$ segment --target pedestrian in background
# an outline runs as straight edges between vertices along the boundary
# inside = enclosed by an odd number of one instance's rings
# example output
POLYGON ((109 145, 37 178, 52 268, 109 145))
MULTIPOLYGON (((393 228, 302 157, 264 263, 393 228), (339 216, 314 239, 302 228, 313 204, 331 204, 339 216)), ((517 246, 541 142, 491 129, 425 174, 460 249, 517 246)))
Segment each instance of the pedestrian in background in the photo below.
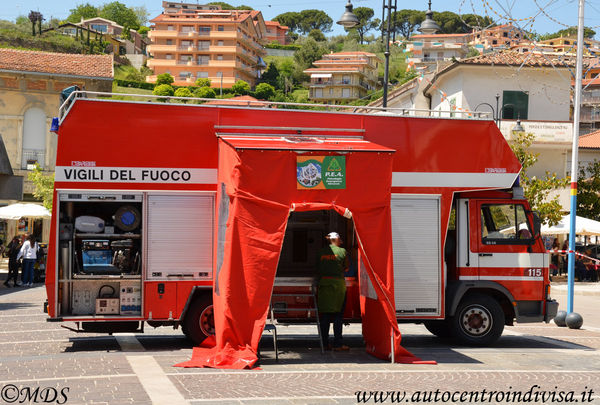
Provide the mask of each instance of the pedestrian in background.
POLYGON ((8 266, 8 276, 6 282, 3 284, 7 287, 10 287, 9 282, 12 278, 13 282, 13 286, 19 286, 20 284, 18 281, 18 268, 19 266, 17 257, 20 251, 21 245, 19 237, 15 236, 7 246, 7 254, 9 259, 8 266))
POLYGON ((23 258, 23 276, 22 274, 23 285, 30 287, 33 285, 34 271, 34 266, 37 259, 37 254, 39 247, 32 234, 28 234, 25 241, 22 246, 19 252, 17 259, 23 258))

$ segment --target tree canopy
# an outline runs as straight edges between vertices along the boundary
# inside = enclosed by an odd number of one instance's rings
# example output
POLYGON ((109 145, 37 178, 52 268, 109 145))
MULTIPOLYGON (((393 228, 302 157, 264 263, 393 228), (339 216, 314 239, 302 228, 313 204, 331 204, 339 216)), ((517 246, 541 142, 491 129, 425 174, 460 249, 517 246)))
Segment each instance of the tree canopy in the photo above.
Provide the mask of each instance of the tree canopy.
MULTIPOLYGON (((545 40, 562 37, 573 37, 577 35, 577 26, 569 27, 568 28, 562 29, 554 33, 549 33, 536 36, 538 40, 545 40)), ((596 32, 592 29, 588 27, 584 27, 584 38, 592 38, 595 36, 596 32)))
POLYGON ((577 214, 583 217, 595 220, 600 220, 600 162, 595 160, 586 166, 580 166, 579 171, 577 206, 577 214))
POLYGON ((367 7, 356 7, 353 11, 359 20, 359 25, 348 30, 355 30, 359 36, 359 40, 360 44, 363 44, 365 35, 370 31, 380 26, 381 22, 378 18, 373 19, 374 15, 374 9, 367 7))
POLYGON ((120 25, 131 28, 136 30, 140 27, 140 23, 136 14, 133 9, 129 8, 124 4, 117 1, 115 1, 108 3, 104 4, 100 9, 99 16, 106 19, 113 21, 120 25))
POLYGON ((327 51, 324 47, 319 45, 314 39, 309 37, 302 44, 300 49, 294 53, 294 59, 297 63, 299 67, 303 70, 310 67, 313 62, 321 58, 327 51))
POLYGON ((83 3, 78 5, 74 8, 70 9, 70 13, 66 20, 66 21, 74 23, 78 23, 83 19, 87 19, 99 16, 99 11, 97 7, 94 6, 89 3, 83 3))
POLYGON ((233 6, 225 2, 221 2, 217 1, 215 2, 210 2, 206 4, 211 5, 216 5, 220 6, 224 10, 253 10, 253 8, 247 5, 233 6))
MULTIPOLYGON (((494 25, 494 21, 488 16, 481 16, 474 14, 469 14, 459 15, 451 11, 433 12, 433 19, 441 28, 441 33, 451 34, 452 33, 468 33, 472 31, 473 27, 485 28, 494 25)), ((393 13, 392 18, 392 22, 393 30, 400 35, 408 39, 417 30, 421 23, 425 18, 425 12, 419 10, 403 9, 393 13)))
POLYGON ((300 12, 287 12, 276 16, 273 20, 278 22, 283 25, 287 26, 292 31, 307 34, 314 29, 318 29, 323 32, 327 32, 331 31, 333 21, 324 11, 315 9, 308 9, 300 12))

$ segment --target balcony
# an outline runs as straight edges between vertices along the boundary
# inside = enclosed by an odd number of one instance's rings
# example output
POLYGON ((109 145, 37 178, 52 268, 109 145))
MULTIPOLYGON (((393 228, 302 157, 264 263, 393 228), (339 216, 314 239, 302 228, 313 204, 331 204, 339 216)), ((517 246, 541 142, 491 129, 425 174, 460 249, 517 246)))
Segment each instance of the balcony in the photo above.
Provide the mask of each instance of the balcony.
POLYGON ((588 104, 600 104, 600 91, 586 91, 582 92, 582 102, 588 104))
POLYGON ((22 170, 33 170, 37 162, 43 169, 45 163, 45 150, 23 149, 22 156, 22 170))
POLYGON ((150 39, 161 38, 177 38, 179 34, 179 32, 174 30, 152 30, 148 32, 148 36, 150 39))
POLYGON ((595 109, 583 109, 580 114, 580 121, 585 123, 600 122, 600 110, 593 108, 595 109))
POLYGON ((153 59, 148 59, 147 63, 148 67, 152 68, 154 66, 166 66, 170 67, 172 66, 176 66, 177 64, 175 59, 159 59, 151 58, 153 59))
POLYGON ((147 50, 149 53, 162 52, 172 52, 174 49, 174 45, 158 44, 152 44, 147 46, 147 50))

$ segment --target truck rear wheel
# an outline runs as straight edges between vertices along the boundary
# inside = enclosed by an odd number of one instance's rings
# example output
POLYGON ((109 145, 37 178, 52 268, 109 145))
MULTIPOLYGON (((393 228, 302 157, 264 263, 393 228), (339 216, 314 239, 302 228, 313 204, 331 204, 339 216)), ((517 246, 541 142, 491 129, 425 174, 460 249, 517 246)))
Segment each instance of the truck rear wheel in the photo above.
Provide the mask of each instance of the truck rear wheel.
POLYGON ((504 327, 504 313, 500 304, 492 297, 481 294, 472 294, 463 299, 459 305, 453 318, 451 318, 451 330, 453 335, 458 342, 463 344, 475 346, 485 346, 494 343, 502 334, 504 327))
POLYGON ((183 322, 182 329, 185 335, 197 345, 201 344, 207 337, 215 334, 214 321, 214 315, 211 297, 209 295, 197 298, 191 303, 183 322))
POLYGON ((452 336, 451 327, 448 320, 444 320, 440 321, 427 321, 423 323, 426 329, 434 335, 441 338, 447 338, 452 336))

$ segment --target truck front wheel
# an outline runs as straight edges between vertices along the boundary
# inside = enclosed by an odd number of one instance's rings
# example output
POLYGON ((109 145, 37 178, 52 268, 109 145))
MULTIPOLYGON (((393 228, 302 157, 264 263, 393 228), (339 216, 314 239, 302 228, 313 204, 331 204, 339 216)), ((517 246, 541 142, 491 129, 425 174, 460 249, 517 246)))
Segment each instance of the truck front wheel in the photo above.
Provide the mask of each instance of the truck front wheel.
POLYGON ((209 296, 203 296, 196 299, 191 303, 183 322, 182 329, 185 335, 197 345, 201 344, 207 337, 215 334, 214 321, 214 317, 212 301, 209 296))
POLYGON ((492 297, 481 294, 472 294, 463 299, 459 305, 453 318, 451 318, 451 326, 452 334, 459 343, 475 346, 486 346, 495 342, 502 334, 504 327, 504 313, 500 304, 492 297))

